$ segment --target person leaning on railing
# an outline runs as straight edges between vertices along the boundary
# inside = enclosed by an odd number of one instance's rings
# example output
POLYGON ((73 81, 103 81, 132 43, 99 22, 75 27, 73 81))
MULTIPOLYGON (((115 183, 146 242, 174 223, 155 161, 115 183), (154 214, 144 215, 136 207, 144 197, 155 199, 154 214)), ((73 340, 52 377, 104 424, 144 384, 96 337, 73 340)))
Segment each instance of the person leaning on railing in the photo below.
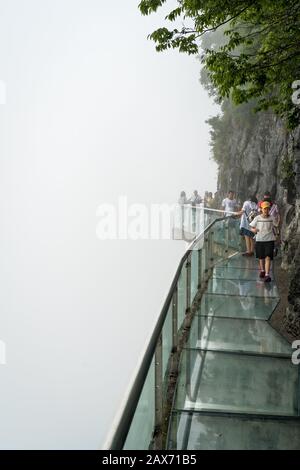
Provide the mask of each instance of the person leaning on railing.
POLYGON ((186 193, 185 191, 181 191, 180 196, 178 202, 179 205, 183 205, 187 203, 187 198, 186 193))
POLYGON ((202 203, 202 199, 197 190, 195 190, 192 195, 188 200, 187 203, 192 205, 194 207, 202 203))

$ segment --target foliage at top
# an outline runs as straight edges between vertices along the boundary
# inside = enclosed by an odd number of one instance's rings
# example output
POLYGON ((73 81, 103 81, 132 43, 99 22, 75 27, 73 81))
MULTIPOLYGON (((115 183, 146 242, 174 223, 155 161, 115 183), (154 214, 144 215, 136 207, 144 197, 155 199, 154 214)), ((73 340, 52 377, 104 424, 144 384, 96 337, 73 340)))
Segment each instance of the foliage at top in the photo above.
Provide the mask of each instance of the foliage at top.
POLYGON ((138 6, 143 15, 149 15, 164 5, 177 4, 166 16, 166 25, 153 32, 148 36, 155 42, 157 51, 164 51, 172 47, 188 54, 200 54, 212 86, 221 98, 231 98, 236 105, 254 100, 257 102, 257 110, 266 110, 270 107, 286 121, 289 128, 294 129, 300 122, 300 107, 292 102, 293 82, 300 79, 300 0, 176 0, 142 0, 138 6), (211 40, 217 36, 217 41, 211 40))

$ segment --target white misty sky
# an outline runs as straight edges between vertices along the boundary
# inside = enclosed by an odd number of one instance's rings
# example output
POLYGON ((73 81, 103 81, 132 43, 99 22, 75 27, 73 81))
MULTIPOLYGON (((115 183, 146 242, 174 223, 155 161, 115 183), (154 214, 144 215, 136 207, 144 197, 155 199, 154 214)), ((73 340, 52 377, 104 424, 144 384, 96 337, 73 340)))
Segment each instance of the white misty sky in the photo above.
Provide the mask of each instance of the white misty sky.
POLYGON ((142 350, 159 314, 185 246, 181 242, 163 241, 101 241, 96 237, 97 209, 101 203, 117 204, 119 196, 126 195, 130 203, 173 203, 182 189, 190 193, 197 188, 200 192, 216 190, 216 167, 209 159, 209 130, 204 120, 218 111, 199 83, 200 64, 197 60, 174 51, 158 54, 147 36, 161 21, 162 16, 142 17, 137 8, 138 0, 108 2, 101 0, 0 0, 0 77, 7 85, 7 102, 0 106, 0 254, 1 258, 0 339, 6 343, 7 365, 0 365, 0 446, 4 449, 94 449, 103 442, 142 350))

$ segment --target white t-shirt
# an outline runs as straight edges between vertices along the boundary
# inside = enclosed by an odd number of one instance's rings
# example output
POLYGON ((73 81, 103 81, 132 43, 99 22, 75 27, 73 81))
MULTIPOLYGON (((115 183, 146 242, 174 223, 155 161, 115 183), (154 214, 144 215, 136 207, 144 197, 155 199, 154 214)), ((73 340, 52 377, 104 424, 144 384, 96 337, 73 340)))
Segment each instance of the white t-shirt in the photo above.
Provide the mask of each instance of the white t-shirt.
POLYGON ((241 219, 240 227, 245 229, 250 230, 249 222, 248 221, 247 217, 251 212, 253 210, 257 210, 257 204, 248 200, 249 201, 245 201, 242 208, 243 212, 241 219))
POLYGON ((222 201, 222 206, 225 210, 225 216, 229 215, 228 216, 232 215, 231 212, 235 212, 237 208, 237 204, 238 206, 236 199, 232 199, 226 198, 222 201))
POLYGON ((255 238, 257 242, 262 242, 275 241, 276 237, 273 232, 273 229, 275 225, 274 222, 274 218, 271 216, 265 218, 261 215, 258 215, 250 224, 251 227, 256 228, 259 230, 255 238))
POLYGON ((197 195, 192 195, 190 199, 187 201, 193 205, 200 204, 201 204, 202 200, 199 194, 196 196, 197 195))

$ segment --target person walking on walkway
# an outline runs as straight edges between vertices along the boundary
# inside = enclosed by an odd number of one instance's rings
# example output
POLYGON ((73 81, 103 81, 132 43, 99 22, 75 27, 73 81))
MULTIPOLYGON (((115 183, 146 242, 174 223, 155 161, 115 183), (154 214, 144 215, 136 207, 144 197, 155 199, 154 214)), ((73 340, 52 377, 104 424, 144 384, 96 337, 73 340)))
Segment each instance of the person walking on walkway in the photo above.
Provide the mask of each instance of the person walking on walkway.
POLYGON ((257 199, 255 195, 251 195, 244 203, 242 209, 238 214, 241 215, 240 230, 240 234, 245 237, 246 247, 246 252, 242 256, 254 256, 254 234, 251 230, 250 223, 254 219, 256 215, 258 215, 257 199))
POLYGON ((262 212, 261 206, 263 202, 269 202, 270 204, 270 210, 269 214, 273 217, 278 225, 280 224, 280 214, 278 206, 276 202, 272 200, 271 193, 268 191, 267 190, 264 194, 263 200, 259 201, 258 206, 259 213, 260 212, 262 212))
POLYGON ((270 202, 264 201, 261 205, 262 214, 259 214, 250 224, 251 230, 256 236, 256 242, 255 247, 256 253, 256 257, 259 261, 260 275, 258 276, 266 282, 271 282, 270 271, 271 267, 271 263, 273 259, 274 249, 274 245, 276 237, 273 230, 276 225, 275 219, 269 214, 270 210, 270 202))
POLYGON ((269 215, 273 217, 275 220, 276 228, 274 228, 274 233, 276 237, 275 243, 274 246, 274 256, 276 256, 281 243, 280 236, 281 235, 280 224, 281 220, 280 213, 277 203, 273 200, 270 192, 269 191, 265 191, 264 195, 263 200, 258 203, 258 210, 261 214, 261 204, 264 202, 269 202, 270 204, 270 210, 269 215))

